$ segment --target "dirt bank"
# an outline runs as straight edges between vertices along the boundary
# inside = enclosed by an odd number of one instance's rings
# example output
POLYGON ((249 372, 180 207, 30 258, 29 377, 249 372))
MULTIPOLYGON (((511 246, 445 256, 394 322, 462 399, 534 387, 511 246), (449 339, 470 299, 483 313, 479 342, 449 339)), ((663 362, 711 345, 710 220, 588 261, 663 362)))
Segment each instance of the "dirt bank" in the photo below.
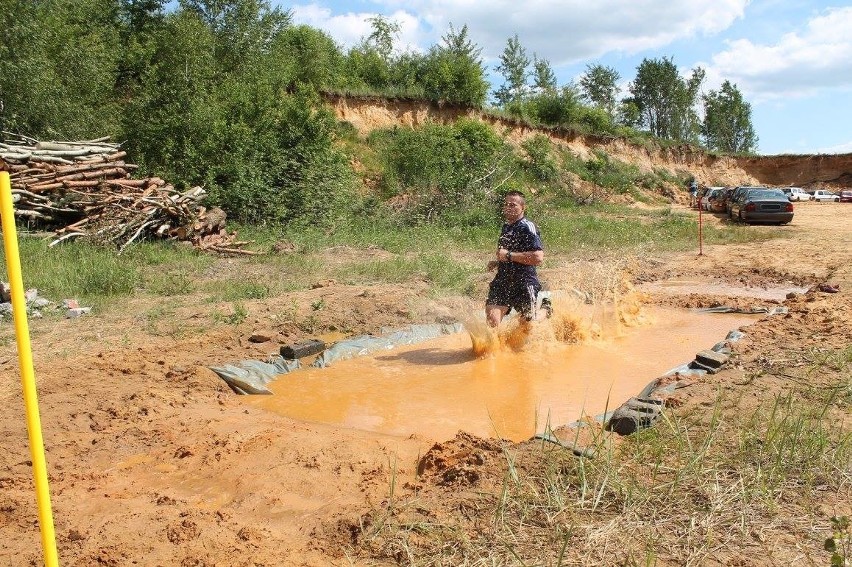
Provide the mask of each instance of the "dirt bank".
POLYGON ((369 97, 359 98, 328 95, 326 98, 340 120, 349 121, 360 133, 365 134, 376 128, 386 128, 400 125, 414 127, 428 122, 451 123, 462 117, 482 120, 492 125, 514 142, 518 143, 537 134, 546 133, 556 143, 566 145, 578 155, 587 158, 593 149, 601 149, 616 158, 636 165, 645 170, 664 169, 676 175, 693 174, 706 185, 733 185, 760 184, 827 188, 831 189, 852 187, 852 154, 824 155, 792 155, 737 157, 711 155, 698 148, 686 145, 663 148, 651 145, 639 146, 628 143, 625 139, 582 135, 562 129, 533 129, 517 121, 502 119, 468 108, 427 103, 422 101, 369 97))
MULTIPOLYGON (((239 326, 222 326, 200 333, 167 333, 144 324, 149 305, 130 302, 120 314, 60 321, 32 320, 33 344, 59 553, 62 565, 266 565, 420 564, 417 537, 407 542, 408 550, 378 545, 364 536, 377 519, 375 509, 388 509, 388 500, 409 502, 421 531, 456 517, 472 539, 487 534, 494 512, 478 506, 475 496, 499 490, 508 470, 504 444, 463 435, 453 440, 387 436, 293 420, 248 406, 208 369, 210 365, 266 356, 271 346, 247 340, 259 328, 276 329, 278 315, 296 300, 307 306, 321 298, 330 308, 315 313, 333 326, 349 321, 352 333, 378 332, 379 327, 442 319, 451 298, 436 306, 425 286, 348 286, 327 282, 312 290, 248 304, 250 316, 239 326)), ((783 231, 786 239, 751 245, 707 247, 703 256, 690 253, 618 261, 637 283, 676 278, 741 287, 806 286, 813 290, 784 301, 790 314, 756 323, 734 348, 735 365, 687 389, 677 400, 679 416, 707 415, 720 388, 741 402, 741 410, 787 389, 810 353, 849 347, 852 324, 852 270, 848 250, 852 224, 852 204, 798 204, 795 222, 786 227, 749 227, 756 231, 783 231), (817 291, 824 282, 841 287, 839 294, 817 291)), ((832 514, 851 514, 849 484, 843 489, 809 493, 806 501, 782 497, 771 517, 741 520, 753 536, 720 536, 712 555, 695 555, 686 534, 654 550, 659 565, 683 564, 685 557, 706 558, 695 563, 739 565, 828 564, 822 545, 832 514)), ((0 539, 0 564, 37 565, 41 560, 37 516, 14 342, 7 341, 0 352, 0 368, 6 380, 0 395, 5 410, 0 418, 0 539)), ((604 505, 598 513, 585 517, 564 557, 574 565, 590 561, 627 561, 641 540, 624 538, 648 523, 638 520, 617 530, 608 529, 619 516, 604 505)), ((727 300, 723 297, 657 295, 647 301, 667 305, 709 306, 727 300)), ((510 446, 519 471, 532 467, 541 452, 539 443, 510 446)), ((546 277, 569 282, 583 272, 581 262, 556 260, 546 277)), ((174 304, 176 322, 188 325, 202 313, 174 304)), ((518 550, 526 558, 543 544, 518 550)), ((840 417, 834 426, 849 429, 840 417)))

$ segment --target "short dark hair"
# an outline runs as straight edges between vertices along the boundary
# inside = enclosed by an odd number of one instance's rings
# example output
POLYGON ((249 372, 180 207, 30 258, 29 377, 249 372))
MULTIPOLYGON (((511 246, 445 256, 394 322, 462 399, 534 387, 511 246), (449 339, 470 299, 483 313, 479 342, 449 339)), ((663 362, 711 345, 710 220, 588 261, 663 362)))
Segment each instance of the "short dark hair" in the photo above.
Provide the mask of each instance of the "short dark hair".
POLYGON ((516 196, 521 198, 523 204, 525 204, 525 197, 524 193, 518 190, 510 190, 504 195, 504 199, 511 196, 516 196))

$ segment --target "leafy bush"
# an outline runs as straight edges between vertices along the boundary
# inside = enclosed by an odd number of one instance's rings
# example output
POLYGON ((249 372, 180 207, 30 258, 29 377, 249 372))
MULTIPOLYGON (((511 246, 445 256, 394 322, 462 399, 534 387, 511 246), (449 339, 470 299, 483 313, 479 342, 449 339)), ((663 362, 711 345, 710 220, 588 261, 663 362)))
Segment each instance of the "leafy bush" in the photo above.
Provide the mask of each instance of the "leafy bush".
POLYGON ((575 173, 582 179, 621 194, 628 193, 637 185, 642 184, 645 176, 636 166, 612 159, 603 150, 595 150, 593 158, 585 161, 570 152, 563 154, 563 168, 575 173))
POLYGON ((375 133, 371 136, 385 164, 384 189, 407 215, 410 220, 418 221, 434 219, 449 210, 480 204, 494 197, 494 188, 504 174, 502 161, 510 151, 488 125, 478 121, 462 119, 451 126, 428 124, 416 130, 400 128, 375 133))
POLYGON ((119 122, 121 107, 113 98, 122 50, 119 39, 119 32, 111 13, 100 0, 56 0, 40 2, 25 0, 6 0, 0 10, 0 26, 3 30, 0 41, 0 128, 39 137, 90 138, 113 132, 119 122))
POLYGON ((552 145, 548 137, 542 134, 538 134, 528 139, 521 144, 523 149, 526 153, 526 160, 523 162, 528 171, 538 180, 543 181, 551 181, 557 178, 558 174, 557 164, 551 155, 552 145))
POLYGON ((528 99, 524 104, 530 109, 528 114, 537 123, 555 126, 566 126, 578 122, 583 108, 580 100, 579 93, 574 89, 566 87, 560 90, 544 92, 528 99))
POLYGON ((335 87, 341 84, 341 77, 345 68, 345 59, 332 38, 322 31, 305 25, 287 27, 276 41, 273 58, 285 68, 278 71, 281 75, 289 78, 292 83, 310 85, 317 89, 335 87))
POLYGON ((432 49, 423 63, 422 80, 424 93, 427 98, 434 100, 440 100, 452 103, 467 105, 478 108, 482 106, 486 98, 489 86, 485 78, 481 67, 477 61, 469 57, 451 52, 447 50, 432 49))

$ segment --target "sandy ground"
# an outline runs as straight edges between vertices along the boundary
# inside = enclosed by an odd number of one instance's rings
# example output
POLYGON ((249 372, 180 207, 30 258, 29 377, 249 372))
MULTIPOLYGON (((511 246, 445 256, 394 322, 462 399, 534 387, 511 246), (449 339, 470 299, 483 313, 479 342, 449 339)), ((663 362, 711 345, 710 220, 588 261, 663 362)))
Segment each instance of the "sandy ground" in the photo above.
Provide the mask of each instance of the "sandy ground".
MULTIPOLYGON (((291 297, 249 303, 250 317, 240 326, 223 325, 203 333, 153 332, 142 314, 150 307, 131 299, 123 312, 64 321, 31 321, 33 347, 59 557, 62 565, 266 565, 393 564, 393 558, 354 557, 359 518, 387 498, 391 484, 402 494, 431 481, 416 472, 446 466, 432 439, 392 437, 291 420, 243 404, 207 366, 266 356, 276 348, 247 340, 257 330, 275 329, 291 297)), ((795 221, 786 227, 754 226, 747 230, 781 232, 785 238, 751 245, 705 246, 703 255, 692 252, 636 260, 629 274, 636 283, 678 279, 756 289, 797 286, 812 288, 808 293, 784 300, 790 315, 752 324, 747 338, 735 347, 739 363, 682 396, 680 411, 706 411, 705 402, 719 384, 759 398, 773 386, 741 379, 769 348, 792 352, 811 346, 842 348, 850 344, 852 321, 852 205, 797 203, 795 221), (821 283, 840 287, 840 293, 819 292, 821 283)), ((2 416, 0 422, 0 565, 38 565, 43 559, 15 345, 13 340, 0 350, 2 416)), ((353 287, 329 282, 297 295, 305 306, 318 297, 334 308, 318 312, 326 328, 347 328, 351 333, 377 332, 380 327, 442 319, 441 309, 431 301, 425 284, 403 287, 353 287)), ((649 296, 654 303, 694 307, 748 302, 742 299, 690 294, 649 296)), ((455 488, 432 485, 417 505, 444 509, 456 496, 455 488)), ((801 543, 777 541, 775 557, 820 557, 818 544, 792 555, 801 543)), ((462 437, 442 441, 448 455, 466 443, 488 448, 493 441, 462 437)), ((480 476, 503 476, 501 461, 481 464, 480 476)), ((547 274, 552 280, 576 271, 576 264, 556 265, 547 274)), ((173 317, 188 326, 198 314, 177 305, 173 317)), ((775 368, 781 375, 795 357, 779 357, 775 368)), ((832 511, 849 511, 849 501, 838 503, 832 511)), ((721 218, 705 215, 707 222, 725 222, 721 218)), ((737 564, 761 564, 757 557, 737 564)), ((289 330, 288 340, 303 338, 289 330)), ((784 564, 772 558, 766 564, 784 564)))

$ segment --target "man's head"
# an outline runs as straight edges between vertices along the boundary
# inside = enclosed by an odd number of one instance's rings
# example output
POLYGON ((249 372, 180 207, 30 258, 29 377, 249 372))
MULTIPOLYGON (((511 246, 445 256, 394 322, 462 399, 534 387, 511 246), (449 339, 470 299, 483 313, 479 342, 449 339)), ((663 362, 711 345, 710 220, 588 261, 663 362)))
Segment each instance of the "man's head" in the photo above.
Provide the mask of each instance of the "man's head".
POLYGON ((525 213, 525 198, 523 193, 519 191, 514 190, 507 192, 504 198, 503 211, 504 220, 509 223, 515 222, 523 217, 525 213))

